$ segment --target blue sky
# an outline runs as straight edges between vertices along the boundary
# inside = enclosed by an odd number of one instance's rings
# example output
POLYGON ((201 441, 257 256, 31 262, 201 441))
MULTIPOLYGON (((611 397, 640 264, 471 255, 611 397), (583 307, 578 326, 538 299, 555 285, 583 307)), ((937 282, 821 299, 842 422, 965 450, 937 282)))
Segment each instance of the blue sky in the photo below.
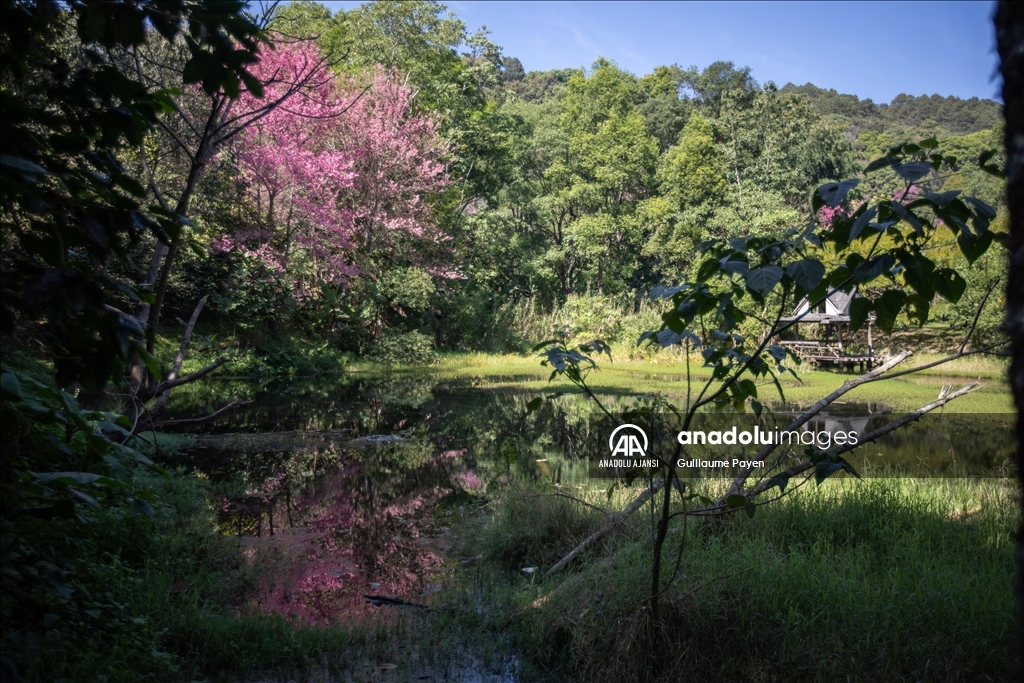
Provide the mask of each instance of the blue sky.
MULTIPOLYGON (((464 20, 470 32, 486 24, 492 41, 502 46, 505 55, 519 57, 527 71, 589 66, 597 56, 604 56, 639 76, 664 63, 703 67, 716 60, 729 60, 740 66, 750 66, 757 82, 812 84, 886 103, 899 93, 998 98, 998 82, 992 78, 997 66, 991 17, 995 5, 991 0, 968 2, 482 2, 455 0, 445 4, 464 20)), ((324 2, 334 9, 356 7, 360 2, 324 2)))

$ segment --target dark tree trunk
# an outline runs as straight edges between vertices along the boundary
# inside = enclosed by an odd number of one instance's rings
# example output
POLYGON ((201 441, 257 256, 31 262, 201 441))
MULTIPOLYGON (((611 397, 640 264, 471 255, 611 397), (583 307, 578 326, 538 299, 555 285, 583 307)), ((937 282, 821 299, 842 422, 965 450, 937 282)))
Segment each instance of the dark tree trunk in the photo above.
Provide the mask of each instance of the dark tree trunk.
MULTIPOLYGON (((1001 62, 1005 124, 1006 174, 1007 199, 1010 213, 1009 274, 1007 288, 1007 304, 1006 327, 1011 339, 1011 362, 1009 379, 1017 412, 1016 434, 1018 443, 1016 457, 1019 482, 1024 496, 1024 4, 1002 0, 999 4, 995 17, 997 47, 1001 62)), ((1016 570, 1017 574, 1015 587, 1018 605, 1019 632, 1018 657, 1024 658, 1024 518, 1017 536, 1016 570)))

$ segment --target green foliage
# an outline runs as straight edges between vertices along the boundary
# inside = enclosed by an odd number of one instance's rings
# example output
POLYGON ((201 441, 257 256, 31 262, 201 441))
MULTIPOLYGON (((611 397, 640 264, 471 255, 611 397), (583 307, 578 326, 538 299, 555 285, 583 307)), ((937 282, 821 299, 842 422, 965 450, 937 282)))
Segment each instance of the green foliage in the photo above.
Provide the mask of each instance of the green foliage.
MULTIPOLYGON (((943 317, 978 345, 997 339, 1005 263, 990 246, 1002 240, 1003 158, 986 150, 999 144, 997 103, 900 96, 887 106, 806 87, 758 87, 749 69, 718 61, 704 69, 661 66, 640 78, 601 58, 590 69, 524 73, 522 65, 437 2, 375 2, 335 14, 314 2, 281 6, 267 19, 279 42, 314 37, 334 68, 356 83, 378 64, 400 73, 416 91, 416 112, 437 123, 446 145, 447 190, 421 198, 446 240, 397 239, 385 248, 352 246, 348 280, 295 290, 258 260, 207 251, 213 230, 247 227, 263 208, 235 192, 238 169, 212 142, 190 160, 185 127, 247 91, 258 97, 263 89, 250 72, 269 39, 241 2, 189 3, 138 0, 5 3, 0 11, 0 115, 7 127, 0 169, 0 237, 4 251, 0 318, 5 336, 0 430, 4 555, 3 645, 26 679, 184 679, 237 666, 276 666, 344 642, 338 633, 315 635, 274 620, 237 618, 237 597, 249 581, 236 556, 213 536, 205 489, 182 476, 164 477, 140 450, 131 419, 80 407, 75 388, 106 390, 137 358, 154 378, 178 346, 146 329, 148 253, 159 243, 182 253, 167 257, 165 318, 187 317, 197 298, 211 296, 182 372, 187 374, 225 352, 243 376, 341 371, 359 354, 387 366, 430 364, 438 347, 522 350, 525 339, 558 338, 543 351, 552 373, 584 387, 592 356, 643 337, 651 346, 700 355, 710 388, 696 403, 761 411, 767 382, 781 394, 797 359, 772 343, 762 321, 835 291, 856 289, 854 328, 873 317, 883 332, 943 317), (20 356, 5 346, 28 339, 42 343, 57 372, 54 386, 5 369, 20 356), (178 190, 192 221, 169 209, 157 187, 178 190), (855 179, 854 154, 881 157, 855 179), (170 591, 181 577, 189 577, 191 594, 170 591), (137 48, 146 54, 139 72, 130 57, 137 48)), ((592 528, 596 518, 561 500, 531 505, 525 496, 502 522, 498 554, 510 562, 549 562, 592 528), (528 534, 514 528, 519 518, 530 519, 528 534)), ((821 479, 846 468, 843 460, 815 450, 805 454, 821 479)), ((318 265, 297 257, 292 267, 312 274, 318 265)), ((752 502, 733 499, 731 509, 752 511, 752 502)))
POLYGON ((215 275, 210 284, 215 285, 211 309, 234 320, 237 327, 249 334, 254 341, 258 341, 268 332, 280 332, 295 313, 296 303, 285 280, 257 259, 241 255, 225 256, 226 264, 216 264, 222 266, 215 275))
MULTIPOLYGON (((994 239, 989 227, 997 212, 980 199, 956 192, 930 192, 909 202, 911 190, 933 172, 955 169, 956 159, 938 152, 938 141, 928 139, 893 147, 867 167, 866 173, 887 168, 901 179, 905 190, 892 199, 862 203, 849 217, 834 213, 830 224, 815 231, 815 224, 791 228, 780 236, 748 236, 709 240, 701 245, 702 261, 693 279, 672 287, 660 286, 651 292, 652 299, 671 300, 659 330, 645 332, 639 340, 662 348, 681 346, 698 351, 711 377, 702 378, 696 399, 689 393, 690 372, 685 406, 678 407, 661 398, 641 400, 623 418, 659 434, 661 415, 672 413, 685 428, 702 408, 762 414, 765 399, 757 385, 773 384, 782 403, 787 402, 780 378, 801 362, 792 348, 775 343, 777 336, 838 291, 867 293, 869 285, 884 277, 892 286, 872 286, 874 296, 852 299, 851 328, 855 333, 873 311, 878 327, 889 334, 902 313, 921 325, 929 321, 931 302, 937 295, 956 304, 968 285, 956 270, 938 265, 927 251, 939 231, 950 230, 970 264, 985 254, 994 239), (740 333, 741 324, 754 319, 762 325, 755 338, 740 333), (870 241, 866 255, 857 250, 856 241, 870 241)), ((655 623, 659 623, 661 595, 677 576, 674 570, 666 585, 662 577, 663 549, 668 536, 674 484, 684 507, 697 495, 686 491, 672 462, 682 453, 682 441, 672 456, 653 447, 648 453, 657 458, 664 491, 654 540, 648 608, 655 623)), ((586 393, 605 414, 612 417, 587 383, 587 376, 596 366, 592 355, 611 352, 605 341, 597 340, 572 348, 564 338, 539 343, 543 366, 552 366, 551 379, 562 377, 586 393)), ((812 471, 818 485, 842 470, 860 476, 838 451, 808 447, 799 458, 806 461, 796 473, 812 471)), ((708 514, 735 514, 739 509, 754 517, 756 488, 744 490, 745 476, 719 501, 704 500, 708 514)), ((812 211, 841 206, 860 181, 854 178, 820 185, 812 196, 812 211)), ((787 469, 767 482, 784 493, 794 471, 787 469)), ((537 397, 528 411, 538 410, 545 399, 537 397)), ((684 550, 679 544, 677 567, 684 550)))
POLYGON ((373 342, 367 354, 370 359, 388 365, 425 365, 431 363, 434 359, 433 339, 418 331, 400 333, 389 330, 385 330, 378 339, 373 342))
MULTIPOLYGON (((166 656, 149 657, 154 635, 127 609, 119 585, 123 580, 134 583, 139 580, 122 566, 131 559, 106 537, 116 529, 135 550, 150 531, 157 497, 149 486, 140 486, 133 477, 141 464, 162 472, 144 454, 120 442, 129 438, 131 426, 123 416, 82 409, 73 395, 3 369, 0 443, 4 456, 0 477, 3 487, 3 586, 4 650, 31 680, 49 678, 36 669, 54 667, 50 676, 66 667, 73 669, 90 659, 89 669, 102 668, 99 652, 109 649, 147 652, 144 670, 166 672, 172 667, 166 656), (41 657, 43 651, 59 652, 59 657, 41 657)), ((107 664, 114 675, 121 664, 117 658, 107 664)))
POLYGON ((336 56, 345 58, 345 67, 354 70, 371 67, 375 64, 397 68, 409 74, 412 83, 421 89, 417 99, 422 99, 422 106, 430 109, 462 111, 475 94, 460 93, 460 87, 472 83, 472 67, 465 65, 455 50, 469 38, 464 22, 438 2, 417 1, 403 3, 371 2, 337 15, 330 32, 324 36, 322 44, 330 47, 335 40, 344 48, 336 56))
POLYGON ((312 0, 302 0, 280 6, 271 18, 268 28, 290 38, 305 39, 313 37, 325 37, 337 30, 336 23, 329 8, 312 0))
POLYGON ((961 271, 966 287, 961 299, 954 304, 936 307, 936 314, 948 316, 951 327, 965 334, 973 328, 973 333, 968 341, 972 347, 977 348, 993 344, 1005 336, 1004 320, 1005 316, 1005 284, 1009 265, 1008 260, 992 253, 988 253, 976 261, 971 267, 961 271))
POLYGON ((647 98, 641 108, 651 136, 658 140, 660 151, 663 153, 677 141, 680 132, 687 123, 693 108, 691 101, 680 97, 680 89, 686 77, 685 73, 676 65, 670 67, 662 66, 656 67, 653 73, 644 76, 638 81, 647 98))
POLYGON ((850 146, 839 131, 819 121, 801 98, 780 94, 771 83, 753 94, 730 92, 723 95, 723 108, 719 124, 724 139, 723 150, 741 193, 745 185, 771 190, 780 194, 793 206, 799 208, 813 187, 824 179, 838 179, 854 171, 850 146), (748 100, 750 106, 742 106, 748 100))
POLYGON ((607 61, 597 60, 590 75, 576 74, 569 79, 564 95, 554 106, 535 107, 526 113, 533 115, 532 168, 516 195, 508 195, 514 216, 520 216, 518 228, 533 238, 536 268, 558 283, 555 295, 560 298, 589 288, 602 293, 621 291, 635 281, 642 266, 638 259, 644 229, 632 216, 637 202, 651 192, 658 151, 657 143, 650 135, 636 103, 642 93, 633 77, 607 61))
POLYGON ((15 524, 5 517, 2 559, 5 567, 3 613, 5 624, 2 647, 23 680, 94 680, 98 674, 122 681, 137 676, 171 678, 177 669, 174 658, 159 648, 157 633, 142 615, 128 603, 144 582, 139 568, 141 556, 129 557, 130 549, 144 552, 152 548, 153 520, 127 506, 119 505, 85 513, 70 529, 35 520, 22 519, 15 524))
POLYGON ((787 84, 780 91, 787 93, 798 93, 806 97, 813 107, 822 114, 841 117, 857 128, 876 131, 899 126, 908 129, 920 127, 930 122, 940 127, 948 134, 966 134, 993 128, 1001 124, 1000 106, 996 101, 974 97, 965 100, 955 96, 925 95, 918 97, 900 93, 888 104, 876 104, 870 99, 861 100, 856 95, 840 94, 832 89, 821 89, 809 83, 801 86, 787 84))
POLYGON ((722 111, 723 106, 728 106, 725 102, 725 98, 730 97, 735 101, 748 101, 750 96, 756 91, 757 83, 753 78, 749 67, 736 68, 732 61, 716 61, 700 72, 693 66, 682 75, 681 85, 692 92, 699 107, 704 114, 712 118, 718 118, 722 111))
POLYGON ((508 84, 509 89, 519 99, 528 103, 542 104, 550 100, 557 99, 564 93, 566 85, 573 76, 579 74, 579 69, 562 69, 543 72, 533 71, 527 73, 521 81, 514 85, 508 84))
POLYGON ((158 477, 136 470, 131 484, 138 489, 151 490, 158 501, 148 516, 123 499, 98 508, 87 508, 73 525, 64 527, 38 520, 19 519, 16 525, 5 515, 3 535, 3 653, 12 660, 22 681, 85 681, 188 680, 214 672, 227 673, 313 665, 324 651, 345 652, 355 639, 348 631, 303 628, 278 617, 239 614, 245 594, 252 590, 256 577, 237 552, 236 544, 210 531, 214 523, 207 484, 181 471, 158 477))
POLYGON ((144 330, 130 317, 116 311, 145 301, 148 295, 105 273, 111 259, 125 260, 132 245, 147 234, 165 242, 178 237, 184 220, 172 212, 146 205, 144 185, 122 164, 122 146, 136 148, 171 104, 167 91, 150 87, 117 69, 107 58, 107 51, 135 47, 148 40, 184 40, 188 54, 183 70, 185 84, 198 84, 207 92, 221 90, 237 96, 241 81, 253 90, 261 88, 248 71, 265 36, 243 13, 241 1, 202 6, 129 0, 102 3, 5 3, 0 18, 3 27, 0 114, 8 126, 0 172, 0 198, 4 207, 0 223, 5 251, 11 249, 11 258, 5 259, 2 286, 2 325, 5 333, 32 320, 43 324, 46 343, 53 350, 60 385, 78 382, 97 389, 121 372, 144 330))
POLYGON ((123 443, 131 438, 131 426, 126 417, 106 412, 83 410, 71 394, 5 369, 2 373, 2 391, 0 440, 5 454, 0 475, 5 491, 3 502, 4 515, 28 515, 41 519, 75 520, 82 505, 99 508, 100 502, 113 495, 114 500, 125 496, 142 510, 148 510, 152 496, 144 491, 134 491, 130 484, 130 474, 137 463, 156 467, 145 455, 123 443))
POLYGON ((683 209, 694 208, 720 197, 727 192, 726 168, 720 150, 715 145, 714 131, 710 122, 698 114, 694 114, 682 132, 677 145, 673 146, 663 157, 658 173, 658 178, 663 194, 683 209))
POLYGON ((729 191, 725 163, 721 150, 715 144, 714 130, 710 122, 699 114, 694 114, 683 129, 677 145, 671 147, 661 160, 657 174, 661 196, 649 201, 644 208, 648 213, 647 220, 658 226, 644 250, 649 254, 660 259, 664 274, 681 276, 690 265, 695 247, 707 237, 706 225, 724 203, 729 191))

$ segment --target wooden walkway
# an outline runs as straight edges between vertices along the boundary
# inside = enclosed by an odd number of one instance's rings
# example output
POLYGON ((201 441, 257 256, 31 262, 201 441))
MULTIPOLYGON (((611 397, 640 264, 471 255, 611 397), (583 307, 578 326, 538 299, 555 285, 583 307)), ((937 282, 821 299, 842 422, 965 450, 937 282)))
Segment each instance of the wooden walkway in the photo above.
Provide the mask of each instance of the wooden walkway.
POLYGON ((779 341, 780 345, 792 349, 804 362, 808 362, 817 367, 844 370, 851 370, 858 369, 862 372, 882 364, 887 360, 872 353, 862 354, 848 354, 841 346, 813 341, 779 341))

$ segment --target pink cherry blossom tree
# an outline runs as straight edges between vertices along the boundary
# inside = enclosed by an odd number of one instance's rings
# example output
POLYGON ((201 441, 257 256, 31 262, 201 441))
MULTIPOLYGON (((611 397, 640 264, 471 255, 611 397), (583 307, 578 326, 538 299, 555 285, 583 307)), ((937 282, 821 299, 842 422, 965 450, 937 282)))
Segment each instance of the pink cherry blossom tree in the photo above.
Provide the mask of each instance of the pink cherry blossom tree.
MULTIPOLYGON (((359 243, 363 249, 376 249, 390 245, 394 235, 403 233, 415 238, 442 242, 448 238, 437 230, 431 216, 429 197, 444 190, 448 183, 444 159, 447 149, 439 135, 437 122, 431 117, 413 114, 413 90, 401 80, 398 72, 377 66, 368 76, 371 80, 367 90, 339 125, 344 147, 354 152, 354 168, 356 172, 351 190, 344 195, 346 204, 353 214, 359 243)), ((346 85, 351 92, 359 87, 354 81, 346 85)))
MULTIPOLYGON (((282 43, 263 58, 254 72, 266 85, 267 95, 273 97, 275 90, 293 87, 294 80, 312 68, 319 70, 297 94, 250 126, 240 137, 233 151, 248 200, 248 218, 244 226, 214 241, 214 250, 237 250, 290 279, 296 297, 302 300, 324 283, 342 285, 360 272, 359 254, 392 246, 398 232, 417 240, 442 241, 447 238, 434 227, 428 197, 443 190, 448 182, 443 158, 446 151, 432 119, 412 112, 413 91, 393 73, 378 67, 366 75, 364 84, 353 78, 339 79, 324 65, 314 46, 307 43, 282 43)), ((255 100, 243 99, 237 104, 242 108, 255 105, 255 100)))

